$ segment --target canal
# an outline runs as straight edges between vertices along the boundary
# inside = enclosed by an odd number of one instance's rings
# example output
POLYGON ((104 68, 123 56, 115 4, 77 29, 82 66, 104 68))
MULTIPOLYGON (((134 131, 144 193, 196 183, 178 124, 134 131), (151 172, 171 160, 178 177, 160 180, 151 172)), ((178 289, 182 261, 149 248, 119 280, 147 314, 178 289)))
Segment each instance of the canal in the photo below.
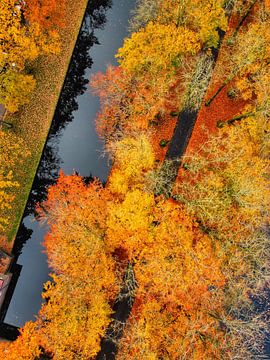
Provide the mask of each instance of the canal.
POLYGON ((19 327, 23 326, 27 320, 34 320, 42 304, 41 294, 43 287, 43 283, 50 279, 46 256, 42 244, 47 228, 35 220, 35 204, 45 199, 48 186, 55 182, 61 169, 67 174, 71 174, 75 171, 85 177, 98 176, 104 183, 108 175, 110 167, 109 161, 103 154, 103 143, 98 137, 95 130, 95 118, 99 108, 99 99, 89 92, 88 81, 92 73, 100 71, 104 72, 108 64, 116 65, 115 54, 118 48, 122 45, 123 39, 128 33, 128 21, 130 17, 130 12, 135 6, 135 0, 90 0, 72 58, 67 76, 62 90, 49 135, 34 182, 16 240, 14 250, 15 260, 12 271, 18 279, 8 301, 4 318, 4 323, 19 327))

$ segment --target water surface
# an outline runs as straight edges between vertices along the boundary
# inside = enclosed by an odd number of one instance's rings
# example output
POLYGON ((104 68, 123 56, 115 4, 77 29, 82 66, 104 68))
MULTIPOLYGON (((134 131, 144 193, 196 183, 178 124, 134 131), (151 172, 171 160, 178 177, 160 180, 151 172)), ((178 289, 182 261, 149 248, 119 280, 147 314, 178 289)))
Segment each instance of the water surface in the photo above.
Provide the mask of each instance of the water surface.
POLYGON ((128 20, 130 16, 130 11, 135 5, 135 0, 90 0, 88 9, 74 52, 67 77, 60 97, 50 133, 39 167, 27 205, 24 216, 15 245, 14 252, 17 256, 17 264, 21 265, 21 272, 4 320, 5 323, 20 327, 24 325, 26 321, 34 319, 40 308, 42 301, 41 296, 43 285, 49 278, 50 270, 47 265, 47 260, 42 244, 47 228, 36 221, 34 215, 35 204, 45 198, 47 187, 54 183, 61 168, 67 174, 71 174, 75 171, 84 177, 93 176, 99 177, 102 181, 106 181, 110 167, 107 157, 103 155, 103 143, 98 137, 95 130, 95 118, 99 108, 99 100, 89 91, 88 80, 91 74, 100 71, 104 72, 108 64, 116 65, 114 56, 118 48, 122 45, 123 39, 127 34, 128 20))

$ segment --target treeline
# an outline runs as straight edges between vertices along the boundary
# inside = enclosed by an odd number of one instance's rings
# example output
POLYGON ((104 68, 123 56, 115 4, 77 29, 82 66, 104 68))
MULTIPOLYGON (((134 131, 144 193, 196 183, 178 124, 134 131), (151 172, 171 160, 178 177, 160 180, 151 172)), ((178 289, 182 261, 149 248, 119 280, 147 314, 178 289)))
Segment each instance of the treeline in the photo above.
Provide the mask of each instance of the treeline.
MULTIPOLYGON (((97 129, 106 140, 106 148, 113 160, 113 168, 105 188, 97 179, 88 185, 78 175, 66 176, 61 172, 58 183, 48 190, 48 199, 38 207, 40 219, 48 221, 51 229, 45 241, 50 266, 54 269, 53 281, 46 284, 43 296, 46 300, 36 321, 26 324, 19 339, 11 344, 0 344, 5 359, 95 359, 109 324, 114 324, 111 341, 118 339, 116 359, 242 359, 255 359, 263 355, 269 329, 267 290, 269 279, 269 243, 267 232, 269 221, 269 51, 269 21, 270 11, 268 2, 203 0, 186 0, 156 1, 140 0, 131 23, 132 33, 118 52, 119 66, 109 67, 106 73, 95 75, 91 82, 95 92, 101 98, 101 110, 97 118, 97 129), (222 117, 212 133, 205 129, 203 142, 188 150, 181 163, 177 179, 168 193, 167 183, 171 180, 171 163, 158 161, 159 133, 172 122, 173 116, 184 108, 215 107, 215 101, 222 91, 217 91, 225 79, 229 88, 227 95, 232 103, 239 102, 238 120, 234 121, 222 117), (203 100, 205 78, 201 64, 207 64, 219 43, 218 28, 227 32, 219 61, 214 71, 215 82, 203 100), (121 298, 120 294, 133 301, 133 306, 127 323, 112 322, 113 303, 121 298)), ((212 75, 213 66, 208 66, 208 76, 212 75)))

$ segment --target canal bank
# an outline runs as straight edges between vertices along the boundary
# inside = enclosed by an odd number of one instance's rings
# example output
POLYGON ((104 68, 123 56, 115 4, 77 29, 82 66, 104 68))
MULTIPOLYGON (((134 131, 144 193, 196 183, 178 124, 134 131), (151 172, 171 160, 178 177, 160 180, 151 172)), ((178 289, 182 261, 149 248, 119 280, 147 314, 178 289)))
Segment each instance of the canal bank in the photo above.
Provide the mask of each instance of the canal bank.
POLYGON ((107 158, 103 156, 103 143, 98 137, 95 130, 95 120, 96 114, 99 110, 99 99, 91 94, 88 83, 91 74, 100 71, 105 71, 108 64, 116 64, 114 57, 116 50, 121 46, 123 39, 127 34, 127 29, 130 10, 135 6, 135 1, 128 1, 120 0, 111 2, 103 0, 89 4, 76 46, 65 82, 58 104, 50 132, 33 185, 14 247, 15 259, 14 266, 21 265, 20 274, 9 303, 5 307, 5 312, 2 323, 20 327, 28 320, 33 320, 41 305, 41 295, 44 282, 49 279, 49 271, 46 256, 43 251, 42 242, 47 229, 35 220, 34 210, 36 203, 42 201, 46 195, 47 187, 56 181, 60 169, 69 174, 76 171, 86 178, 96 176, 105 182, 108 175, 110 166, 107 158))
POLYGON ((12 131, 23 140, 31 154, 31 156, 20 164, 17 164, 18 168, 14 174, 14 180, 19 182, 20 186, 14 190, 15 199, 12 205, 12 209, 6 210, 2 216, 10 218, 9 224, 5 231, 0 233, 0 237, 7 237, 6 248, 11 251, 13 244, 27 201, 35 175, 52 121, 62 87, 67 73, 71 58, 87 6, 89 0, 78 0, 76 3, 72 0, 67 0, 65 4, 65 18, 67 19, 63 28, 59 29, 59 33, 61 38, 61 54, 44 57, 42 57, 32 64, 31 71, 34 75, 37 81, 37 85, 30 98, 30 102, 24 106, 15 114, 7 114, 5 121, 12 125, 12 131))

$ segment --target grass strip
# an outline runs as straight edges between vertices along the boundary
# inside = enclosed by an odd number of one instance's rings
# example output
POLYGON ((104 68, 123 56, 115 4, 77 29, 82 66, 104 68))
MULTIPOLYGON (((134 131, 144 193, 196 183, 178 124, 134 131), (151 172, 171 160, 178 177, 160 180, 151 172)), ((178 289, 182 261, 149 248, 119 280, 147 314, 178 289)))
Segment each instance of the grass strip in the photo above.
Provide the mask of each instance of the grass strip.
POLYGON ((8 242, 8 248, 11 249, 18 230, 37 169, 48 134, 61 91, 68 69, 71 58, 81 26, 87 5, 88 0, 66 0, 66 23, 64 28, 60 30, 61 42, 62 49, 60 54, 41 58, 33 65, 33 74, 37 81, 37 85, 31 96, 29 104, 25 105, 20 111, 15 114, 6 116, 6 121, 13 124, 13 131, 23 138, 31 154, 30 158, 17 166, 14 180, 19 181, 21 187, 14 189, 15 198, 12 209, 6 211, 4 215, 10 217, 10 223, 5 232, 8 242))

